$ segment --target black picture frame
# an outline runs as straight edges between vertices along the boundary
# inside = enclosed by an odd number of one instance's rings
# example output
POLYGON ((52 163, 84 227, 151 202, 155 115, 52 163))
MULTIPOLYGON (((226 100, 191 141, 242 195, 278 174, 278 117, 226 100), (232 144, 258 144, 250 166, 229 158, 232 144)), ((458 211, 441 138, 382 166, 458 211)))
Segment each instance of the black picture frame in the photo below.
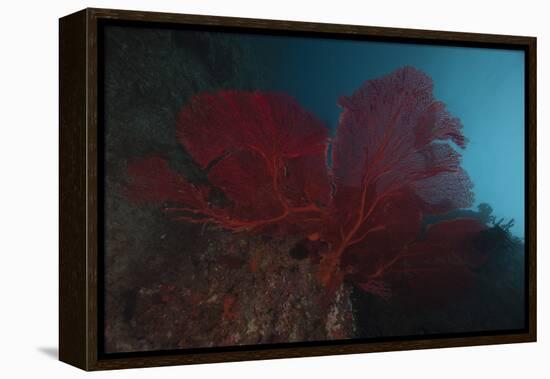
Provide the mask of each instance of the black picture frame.
POLYGON ((60 164, 59 337, 59 360, 86 370, 98 370, 263 359, 297 357, 417 349, 527 342, 536 342, 536 38, 511 36, 297 22, 101 9, 89 8, 59 19, 60 62, 59 66, 60 164), (525 51, 525 60, 526 220, 526 311, 528 322, 525 329, 501 332, 470 333, 458 336, 444 335, 403 338, 388 338, 364 341, 358 340, 292 343, 269 345, 205 348, 188 350, 106 354, 102 351, 103 309, 103 244, 103 149, 104 143, 102 129, 103 100, 102 87, 102 27, 109 24, 136 26, 145 24, 156 27, 190 27, 208 30, 238 30, 250 32, 284 35, 303 35, 334 38, 471 47, 490 47, 525 51))

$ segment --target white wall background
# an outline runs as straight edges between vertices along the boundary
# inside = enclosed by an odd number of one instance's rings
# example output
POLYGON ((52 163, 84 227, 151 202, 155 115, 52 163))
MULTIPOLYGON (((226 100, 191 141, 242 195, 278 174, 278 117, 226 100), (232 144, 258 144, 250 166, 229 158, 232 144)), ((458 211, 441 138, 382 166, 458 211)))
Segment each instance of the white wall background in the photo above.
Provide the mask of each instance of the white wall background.
POLYGON ((326 357, 132 370, 89 374, 95 377, 128 378, 260 377, 267 378, 304 377, 331 378, 349 375, 354 377, 463 378, 542 378, 550 375, 550 328, 548 264, 550 196, 550 148, 546 147, 550 139, 549 110, 550 26, 544 0, 487 1, 473 0, 447 1, 401 0, 356 1, 284 0, 253 1, 235 0, 135 0, 87 1, 73 0, 39 1, 11 0, 2 3, 0 58, 0 245, 0 376, 4 378, 35 377, 73 378, 83 376, 83 372, 57 361, 57 314, 58 182, 57 151, 58 147, 57 114, 58 18, 87 6, 262 18, 507 34, 538 36, 538 135, 539 147, 538 168, 539 239, 538 243, 539 343, 326 357))

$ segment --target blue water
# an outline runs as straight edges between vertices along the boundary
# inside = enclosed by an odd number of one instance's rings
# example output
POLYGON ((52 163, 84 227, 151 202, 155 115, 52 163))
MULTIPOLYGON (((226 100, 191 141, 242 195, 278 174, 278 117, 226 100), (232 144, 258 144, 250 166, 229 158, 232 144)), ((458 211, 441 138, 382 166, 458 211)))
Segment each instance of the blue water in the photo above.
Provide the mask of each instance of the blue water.
POLYGON ((350 95, 366 80, 384 75, 402 66, 410 65, 423 71, 433 78, 435 97, 444 102, 453 116, 460 118, 464 125, 464 133, 470 142, 463 152, 463 166, 469 174, 474 184, 475 202, 473 209, 480 203, 489 203, 493 208, 496 218, 515 219, 515 225, 511 231, 520 238, 524 236, 524 55, 522 51, 373 42, 275 36, 249 36, 250 42, 271 64, 264 69, 271 74, 268 89, 287 92, 293 96, 306 108, 313 112, 334 131, 340 111, 336 104, 338 98, 343 95, 350 95))

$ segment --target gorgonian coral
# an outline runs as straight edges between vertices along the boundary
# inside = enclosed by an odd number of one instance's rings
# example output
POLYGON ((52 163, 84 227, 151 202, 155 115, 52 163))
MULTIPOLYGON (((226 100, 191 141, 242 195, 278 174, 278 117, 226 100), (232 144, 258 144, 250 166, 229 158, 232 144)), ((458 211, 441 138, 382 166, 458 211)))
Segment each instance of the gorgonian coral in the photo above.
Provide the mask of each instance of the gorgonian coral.
POLYGON ((334 140, 329 139, 327 127, 286 94, 234 91, 198 94, 182 110, 177 121, 177 139, 207 174, 208 184, 192 183, 169 167, 169 162, 159 156, 131 162, 127 169, 132 181, 128 193, 134 202, 164 203, 164 210, 176 220, 194 223, 211 223, 234 232, 264 233, 276 236, 299 235, 319 248, 318 276, 330 295, 346 279, 366 291, 385 297, 391 296, 393 283, 425 293, 433 293, 435 288, 448 295, 446 282, 458 286, 468 282, 473 268, 481 262, 482 254, 476 246, 476 236, 487 227, 476 219, 451 220, 428 225, 423 221, 426 215, 442 214, 472 205, 471 181, 460 165, 460 155, 454 147, 465 148, 466 142, 460 121, 450 116, 444 104, 434 99, 432 79, 414 68, 405 67, 381 78, 368 81, 352 95, 339 100, 342 111, 334 140), (223 194, 224 201, 211 201, 214 192, 223 194), (331 160, 327 155, 332 143, 331 160))

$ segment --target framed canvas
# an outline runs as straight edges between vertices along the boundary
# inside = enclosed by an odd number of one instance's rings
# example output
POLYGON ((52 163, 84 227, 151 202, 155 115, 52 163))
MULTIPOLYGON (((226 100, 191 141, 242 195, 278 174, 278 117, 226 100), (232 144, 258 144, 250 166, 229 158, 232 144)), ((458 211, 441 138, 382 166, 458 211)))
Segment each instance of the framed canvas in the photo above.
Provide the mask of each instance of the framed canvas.
POLYGON ((86 9, 60 19, 60 360, 84 369, 93 370, 536 341, 536 108, 536 38, 524 37, 97 9, 86 9))

